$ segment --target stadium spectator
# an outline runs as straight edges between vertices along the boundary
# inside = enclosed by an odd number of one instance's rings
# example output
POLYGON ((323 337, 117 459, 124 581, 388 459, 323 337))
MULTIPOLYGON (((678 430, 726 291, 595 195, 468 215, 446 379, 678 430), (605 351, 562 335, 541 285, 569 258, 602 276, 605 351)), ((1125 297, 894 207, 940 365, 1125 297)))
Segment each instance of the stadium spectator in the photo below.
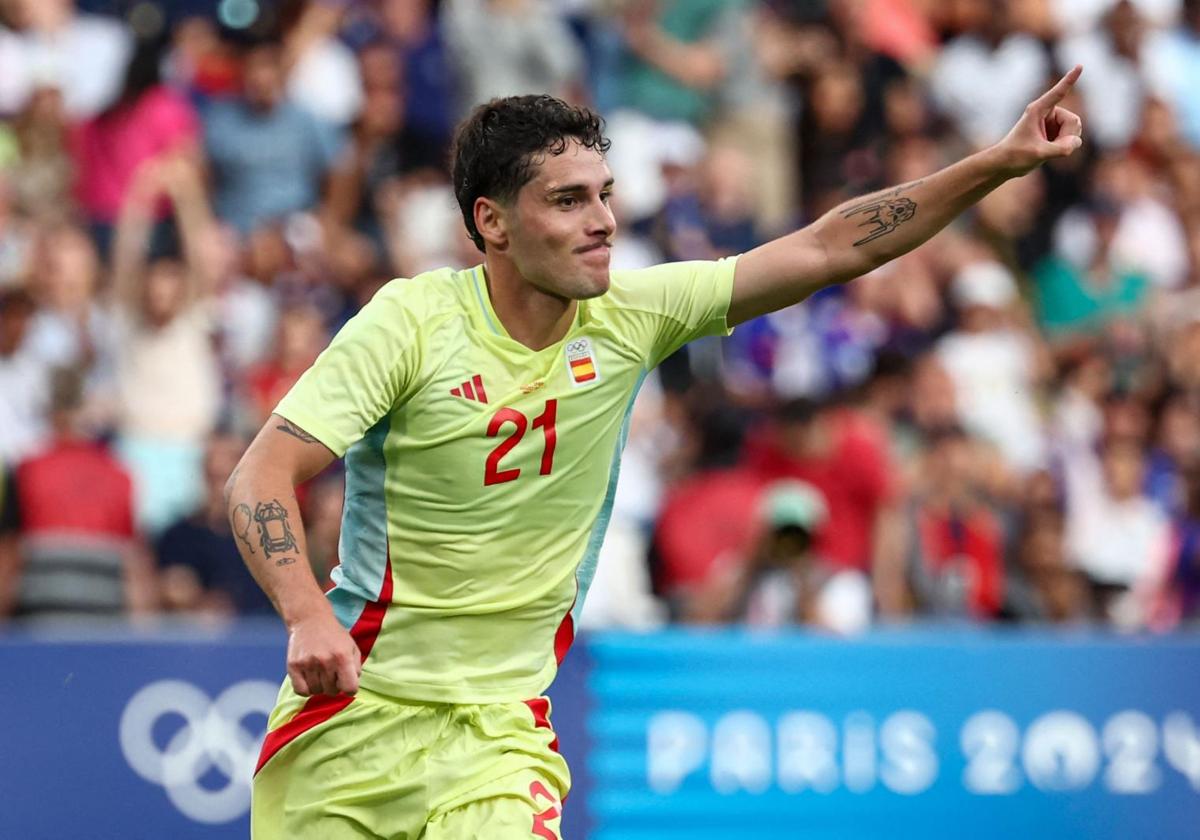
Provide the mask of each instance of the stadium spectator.
POLYGON ((200 469, 203 442, 216 424, 221 406, 221 378, 212 341, 213 330, 209 314, 210 291, 199 260, 200 241, 211 222, 197 171, 186 159, 172 158, 147 162, 138 172, 119 219, 114 243, 113 282, 117 308, 116 425, 121 456, 134 474, 138 492, 138 525, 152 535, 196 504, 202 493, 200 469), (169 253, 147 254, 155 202, 165 192, 174 208, 183 250, 183 259, 169 253))
POLYGON ((247 46, 244 53, 242 94, 237 98, 213 102, 203 115, 204 141, 211 171, 216 213, 245 235, 261 225, 283 219, 289 214, 313 208, 320 200, 323 180, 336 158, 341 144, 339 133, 285 97, 285 69, 283 49, 278 42, 266 41, 247 46))
POLYGON ((35 303, 25 289, 11 289, 0 292, 0 392, 5 396, 0 402, 0 462, 11 466, 34 451, 42 441, 47 431, 44 422, 48 393, 49 364, 37 355, 28 339, 31 322, 35 312, 35 303))
POLYGON ((475 105, 496 97, 537 92, 543 92, 559 97, 575 98, 582 71, 582 54, 575 37, 563 19, 552 12, 546 0, 446 0, 442 3, 441 18, 444 39, 459 88, 459 112, 464 113, 475 105))
POLYGON ((1150 83, 1155 93, 1169 103, 1176 116, 1184 136, 1193 148, 1200 148, 1200 105, 1193 93, 1200 74, 1200 6, 1198 0, 1182 0, 1178 24, 1171 27, 1164 27, 1151 36, 1145 52, 1150 83))
POLYGON ((77 12, 73 0, 16 0, 6 4, 0 27, 0 115, 9 115, 22 110, 38 88, 52 88, 61 94, 65 111, 72 119, 85 118, 101 111, 116 97, 121 85, 121 74, 132 48, 130 33, 122 24, 110 17, 77 12))
POLYGON ((895 481, 882 431, 865 414, 849 406, 819 406, 808 400, 798 399, 785 403, 778 412, 772 432, 748 440, 746 461, 765 481, 793 478, 813 484, 824 497, 828 510, 828 526, 819 533, 816 551, 839 568, 855 569, 869 574, 886 547, 889 519, 894 525, 895 481))
POLYGON ((754 534, 756 505, 765 480, 747 465, 739 463, 745 420, 742 412, 724 400, 699 390, 681 402, 681 408, 693 399, 696 406, 685 409, 683 458, 691 463, 683 469, 685 474, 666 490, 653 536, 651 566, 654 593, 665 601, 673 618, 688 612, 691 599, 710 582, 718 556, 728 553, 744 555, 754 534))
POLYGON ((1173 519, 1174 537, 1170 561, 1162 580, 1155 615, 1157 629, 1171 629, 1180 625, 1194 628, 1200 620, 1200 470, 1191 470, 1184 478, 1186 501, 1185 507, 1173 519))
POLYGON ((1120 209, 1108 196, 1095 196, 1090 201, 1084 211, 1096 237, 1077 254, 1064 252, 1049 254, 1035 269, 1037 314, 1041 327, 1053 341, 1066 341, 1073 337, 1103 329, 1113 321, 1136 314, 1146 301, 1150 286, 1149 278, 1135 267, 1125 266, 1113 261, 1113 245, 1120 216, 1120 209))
POLYGON ((6 605, 15 617, 40 619, 119 616, 145 613, 156 608, 156 582, 150 560, 139 541, 134 519, 133 487, 130 476, 107 451, 80 431, 83 388, 82 375, 76 369, 56 369, 50 386, 49 423, 53 434, 45 449, 18 464, 10 503, 16 510, 4 518, 18 522, 19 547, 12 604, 6 605))
POLYGON ((952 426, 937 430, 928 442, 920 482, 904 513, 903 564, 914 610, 922 616, 963 617, 986 620, 997 615, 1004 599, 1004 536, 1001 519, 987 502, 979 477, 981 466, 974 451, 976 446, 961 428, 952 426))
POLYGON ((698 129, 711 117, 719 103, 718 92, 729 71, 720 36, 729 26, 728 19, 745 13, 740 6, 715 0, 633 0, 620 6, 613 32, 618 38, 609 40, 608 61, 602 64, 600 85, 613 96, 607 130, 614 143, 609 159, 615 178, 624 185, 623 201, 627 214, 636 221, 653 215, 665 201, 667 187, 660 170, 664 163, 697 160, 704 143, 698 129))
POLYGON ((404 127, 405 105, 395 51, 382 42, 366 46, 360 54, 364 80, 364 106, 350 129, 348 141, 330 172, 326 208, 330 225, 351 228, 370 237, 381 251, 386 247, 386 223, 381 214, 384 191, 395 186, 393 182, 405 170, 401 153, 401 133, 404 127))
POLYGON ((744 558, 726 554, 719 558, 710 583, 693 600, 683 620, 701 623, 736 623, 759 627, 778 627, 797 624, 847 635, 863 631, 870 623, 872 594, 868 577, 859 571, 840 569, 823 560, 813 549, 816 534, 826 522, 827 512, 821 493, 803 481, 785 480, 764 487, 757 514, 759 534, 744 558))
POLYGON ((939 340, 936 353, 954 383, 960 421, 968 430, 995 445, 1012 469, 1025 474, 1044 465, 1044 434, 1036 400, 1044 366, 1039 347, 1030 335, 1012 325, 1008 312, 1017 302, 1017 287, 1009 271, 997 262, 982 261, 970 263, 958 272, 952 283, 952 295, 959 312, 959 326, 939 340))
POLYGON ((280 10, 284 57, 287 73, 286 87, 288 98, 324 122, 345 127, 359 114, 364 105, 362 82, 356 54, 337 37, 345 17, 347 5, 343 0, 284 0, 280 10))
POLYGON ((1087 81, 1082 80, 1078 88, 1082 97, 1091 135, 1098 146, 1107 149, 1122 149, 1128 146, 1139 129, 1143 109, 1148 93, 1142 66, 1142 54, 1146 32, 1145 24, 1136 6, 1128 0, 1122 0, 1112 6, 1104 16, 1100 26, 1066 37, 1058 44, 1057 57, 1059 66, 1073 66, 1079 62, 1087 67, 1087 81))
POLYGON ((32 249, 33 229, 15 207, 14 192, 7 171, 0 163, 0 289, 7 289, 23 282, 32 249))
POLYGON ((86 385, 83 423, 93 432, 109 428, 115 410, 114 393, 117 340, 116 322, 113 313, 99 295, 103 266, 92 240, 81 227, 63 224, 41 227, 28 287, 39 305, 30 326, 28 340, 36 356, 52 365, 78 367, 84 372, 86 385))
MULTIPOLYGON (((92 225, 103 252, 107 253, 115 223, 139 168, 152 159, 172 155, 195 159, 199 151, 200 122, 195 110, 186 98, 160 81, 162 45, 155 39, 143 39, 138 42, 126 68, 123 86, 117 98, 98 115, 77 125, 72 133, 71 144, 77 201, 92 225)), ((170 217, 170 206, 164 201, 155 208, 156 221, 163 222, 170 217)), ((160 228, 159 239, 167 235, 160 228)))
POLYGON ((68 221, 73 209, 69 194, 73 183, 73 174, 68 145, 68 122, 63 110, 61 93, 54 88, 38 88, 29 98, 26 104, 13 121, 13 128, 17 149, 17 161, 9 170, 8 177, 18 206, 27 216, 44 223, 68 221))
POLYGON ((163 608, 171 612, 219 617, 237 615, 273 615, 273 606, 241 561, 236 544, 236 537, 226 514, 223 491, 225 483, 245 448, 245 441, 235 435, 218 433, 207 440, 203 459, 204 495, 201 505, 192 513, 169 524, 157 540, 155 547, 163 608))
POLYGON ((1090 472, 1080 463, 1067 477, 1067 547, 1069 560, 1087 575, 1101 615, 1116 626, 1126 628, 1145 627, 1150 621, 1154 582, 1161 580, 1169 564, 1171 537, 1169 519, 1142 491, 1145 467, 1144 453, 1136 440, 1117 438, 1108 440, 1101 454, 1099 475, 1090 472))
POLYGON ((1155 438, 1147 457, 1145 487, 1146 494, 1167 514, 1176 517, 1186 512, 1189 507, 1187 477, 1200 471, 1200 402, 1197 395, 1177 392, 1168 395, 1157 412, 1155 438))
POLYGON ((1051 509, 1034 510, 1026 520, 1015 545, 1016 562, 1006 575, 1004 612, 1006 617, 1025 622, 1060 623, 1084 623, 1093 620, 1090 592, 1085 577, 1068 563, 1064 551, 1064 527, 1061 512, 1051 509))
POLYGON ((401 139, 402 157, 415 168, 430 168, 440 171, 445 169, 445 156, 455 116, 455 82, 450 73, 447 52, 438 23, 435 0, 380 0, 380 33, 398 54, 401 68, 400 75, 405 106, 404 129, 401 139))
POLYGON ((930 91, 939 108, 953 121, 963 137, 973 146, 981 148, 1002 139, 1029 100, 1036 96, 1051 71, 1049 57, 1043 44, 1032 34, 1016 27, 1017 0, 969 0, 958 4, 960 28, 938 54, 930 75, 930 91), (987 85, 979 85, 978 79, 988 79, 987 85))
POLYGON ((246 371, 244 378, 249 411, 248 421, 251 426, 261 426, 278 402, 316 358, 329 340, 321 312, 312 305, 297 304, 286 308, 281 311, 272 353, 266 360, 246 371))

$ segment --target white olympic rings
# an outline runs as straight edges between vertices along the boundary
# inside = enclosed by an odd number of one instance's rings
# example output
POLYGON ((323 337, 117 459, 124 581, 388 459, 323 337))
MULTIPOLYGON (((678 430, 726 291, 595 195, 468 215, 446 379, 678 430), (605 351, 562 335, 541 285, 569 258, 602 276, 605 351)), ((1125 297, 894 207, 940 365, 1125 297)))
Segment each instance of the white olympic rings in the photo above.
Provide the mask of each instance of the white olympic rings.
POLYGON ((159 680, 140 689, 127 704, 119 723, 119 740, 123 754, 135 772, 150 783, 162 786, 171 802, 188 818, 206 824, 226 823, 244 815, 250 804, 250 784, 263 734, 249 732, 244 725, 245 717, 255 714, 268 715, 274 705, 278 686, 264 680, 247 680, 233 684, 212 701, 205 692, 186 680, 159 680), (154 730, 164 716, 180 716, 184 723, 161 749, 154 740, 154 730), (200 783, 215 767, 226 779, 226 784, 214 790, 200 783))

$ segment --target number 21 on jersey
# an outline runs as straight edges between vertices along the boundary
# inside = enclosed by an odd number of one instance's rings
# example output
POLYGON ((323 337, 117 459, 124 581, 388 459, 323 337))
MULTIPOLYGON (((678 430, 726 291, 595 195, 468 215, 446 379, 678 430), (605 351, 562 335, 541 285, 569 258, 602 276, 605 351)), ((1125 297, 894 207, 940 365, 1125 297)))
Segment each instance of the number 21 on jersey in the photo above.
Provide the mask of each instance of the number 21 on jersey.
MULTIPOLYGON (((485 462, 484 487, 516 480, 521 474, 520 468, 501 469, 500 462, 523 438, 530 424, 525 414, 511 407, 500 408, 490 421, 487 430, 487 436, 491 438, 500 437, 506 426, 512 425, 512 429, 489 454, 485 462)), ((552 473, 554 456, 557 439, 556 424, 557 399, 549 399, 542 412, 532 420, 532 428, 542 430, 543 447, 539 475, 548 475, 552 473)))

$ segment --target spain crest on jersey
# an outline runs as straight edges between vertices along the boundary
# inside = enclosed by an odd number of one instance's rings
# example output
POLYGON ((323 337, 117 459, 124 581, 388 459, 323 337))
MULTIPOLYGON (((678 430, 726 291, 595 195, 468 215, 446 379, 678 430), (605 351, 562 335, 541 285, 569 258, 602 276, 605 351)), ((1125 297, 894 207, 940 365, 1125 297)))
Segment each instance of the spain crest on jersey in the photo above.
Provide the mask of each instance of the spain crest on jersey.
POLYGON ((580 386, 599 379, 599 372, 594 351, 590 339, 583 337, 568 342, 566 346, 566 361, 569 375, 572 382, 575 386, 580 386))

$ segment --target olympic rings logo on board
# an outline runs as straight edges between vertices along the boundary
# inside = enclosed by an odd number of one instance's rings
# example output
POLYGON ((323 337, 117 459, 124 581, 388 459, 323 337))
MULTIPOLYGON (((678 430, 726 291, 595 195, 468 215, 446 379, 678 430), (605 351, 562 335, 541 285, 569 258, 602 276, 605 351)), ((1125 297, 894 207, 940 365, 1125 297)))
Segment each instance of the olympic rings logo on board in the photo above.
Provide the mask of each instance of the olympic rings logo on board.
POLYGON ((123 754, 133 770, 146 781, 163 787, 169 800, 188 818, 206 824, 224 824, 245 815, 250 805, 252 776, 264 733, 248 731, 245 724, 249 715, 268 715, 275 703, 278 686, 264 680, 247 680, 233 684, 214 699, 190 682, 172 679, 156 681, 142 688, 128 701, 119 723, 119 740, 123 754), (184 722, 161 748, 153 734, 163 717, 180 719, 184 722), (225 778, 225 785, 214 789, 201 783, 202 778, 215 779, 214 768, 225 778))

